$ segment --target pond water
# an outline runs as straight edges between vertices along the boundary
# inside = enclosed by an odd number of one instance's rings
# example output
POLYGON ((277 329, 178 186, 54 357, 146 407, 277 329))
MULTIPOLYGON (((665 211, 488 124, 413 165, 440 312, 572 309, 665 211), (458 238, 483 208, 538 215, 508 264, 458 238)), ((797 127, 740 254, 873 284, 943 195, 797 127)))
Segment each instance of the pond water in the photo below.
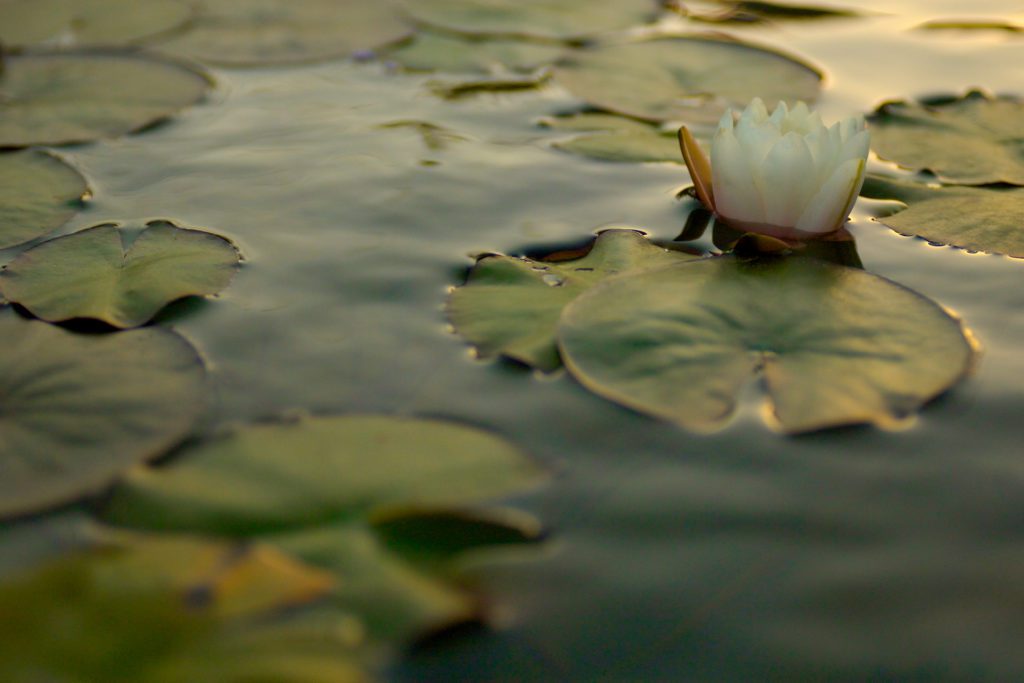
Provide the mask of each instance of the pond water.
MULTIPOLYGON (((1024 471, 1020 443, 1024 398, 1024 261, 940 247, 899 235, 871 219, 892 208, 891 203, 860 199, 850 226, 865 269, 908 286, 954 311, 979 340, 983 352, 973 376, 895 430, 859 427, 786 438, 763 425, 758 387, 745 393, 738 416, 722 432, 700 436, 624 409, 585 391, 564 371, 545 377, 508 361, 477 360, 446 322, 443 306, 449 288, 462 283, 474 255, 577 242, 610 225, 631 225, 665 241, 679 234, 686 212, 673 195, 690 181, 681 164, 608 164, 551 149, 554 134, 536 126, 537 118, 578 109, 579 101, 553 83, 536 90, 442 100, 429 90, 430 75, 400 74, 378 62, 333 61, 290 68, 212 69, 217 86, 207 101, 142 134, 60 151, 90 180, 95 199, 62 232, 110 220, 171 219, 224 234, 238 244, 247 261, 229 289, 214 300, 177 304, 162 316, 202 351, 213 374, 217 399, 207 429, 289 413, 382 413, 442 417, 491 429, 517 444, 556 473, 550 484, 508 502, 541 518, 551 536, 541 553, 517 562, 480 562, 467 571, 491 604, 496 628, 454 633, 418 649, 390 670, 395 681, 744 680, 1015 680, 1024 676, 1024 471), (386 126, 399 121, 425 121, 458 136, 432 149, 415 126, 386 126)), ((1024 8, 1014 2, 938 2, 863 3, 876 14, 850 19, 728 27, 736 35, 797 54, 827 74, 819 106, 826 120, 870 111, 883 101, 980 88, 1004 94, 1024 92, 1024 37, 1000 31, 913 31, 925 19, 984 17, 1024 21, 1024 8)), ((896 168, 873 158, 873 169, 896 168)))

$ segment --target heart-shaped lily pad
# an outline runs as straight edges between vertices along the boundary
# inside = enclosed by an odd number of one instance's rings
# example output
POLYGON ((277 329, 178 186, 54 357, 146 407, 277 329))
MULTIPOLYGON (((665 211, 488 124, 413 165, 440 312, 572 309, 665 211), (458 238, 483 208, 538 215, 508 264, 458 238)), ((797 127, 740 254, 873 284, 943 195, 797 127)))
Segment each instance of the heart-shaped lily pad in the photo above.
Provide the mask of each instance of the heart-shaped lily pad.
POLYGON ((553 143, 554 148, 600 160, 622 162, 655 162, 662 161, 683 163, 675 131, 663 131, 649 124, 615 115, 595 113, 582 113, 564 117, 549 117, 541 120, 540 124, 556 131, 577 132, 583 133, 567 140, 553 143))
POLYGON ((115 327, 126 328, 144 324, 168 303, 182 297, 213 295, 228 285, 238 266, 239 255, 235 247, 224 238, 204 231, 181 228, 167 221, 151 221, 127 248, 124 244, 125 233, 116 225, 104 224, 46 242, 23 253, 0 272, 0 291, 10 301, 20 304, 40 318, 53 322, 82 318, 101 320, 115 327))
POLYGON ((159 456, 182 439, 204 410, 205 370, 194 349, 178 335, 156 328, 109 335, 81 335, 45 323, 22 320, 8 312, 0 317, 0 335, 5 341, 5 352, 0 358, 0 518, 45 509, 103 489, 132 464, 159 456))
POLYGON ((39 144, 63 144, 116 136, 142 129, 201 99, 211 84, 208 77, 181 64, 137 53, 100 52, 62 53, 49 54, 31 53, 5 55, 0 73, 0 147, 15 147, 39 144))
POLYGON ((582 38, 649 22, 658 14, 658 3, 651 0, 603 0, 597 3, 590 0, 403 0, 403 6, 415 19, 423 23, 450 31, 474 35, 529 37, 560 40, 582 38))
POLYGON ((777 101, 815 100, 823 77, 817 70, 787 55, 738 41, 702 36, 687 36, 656 39, 632 43, 599 45, 591 49, 579 50, 564 59, 555 72, 556 80, 574 95, 596 107, 641 119, 656 121, 685 121, 696 124, 714 123, 728 106, 746 106, 753 97, 761 97, 771 109, 777 101))
POLYGON ((975 251, 1006 255, 1017 258, 1024 258, 1024 188, 1002 186, 998 187, 932 186, 869 175, 860 194, 869 198, 898 200, 906 205, 904 210, 875 219, 903 235, 920 237, 933 243, 953 246, 975 251))
POLYGON ((22 47, 42 44, 63 47, 111 46, 133 44, 180 27, 189 19, 192 13, 190 6, 180 0, 3 0, 0 4, 0 44, 10 47, 22 47))
POLYGON ((566 49, 562 46, 509 40, 472 40, 425 31, 416 34, 415 38, 388 53, 386 59, 412 71, 439 71, 453 73, 500 73, 504 71, 530 72, 555 62, 566 49))
POLYGON ((56 229, 77 212, 89 190, 86 180, 74 169, 55 156, 35 150, 0 154, 0 248, 6 248, 32 240, 56 229))
POLYGON ((214 64, 229 66, 250 66, 312 62, 349 55, 357 51, 368 50, 399 41, 411 35, 411 26, 389 0, 356 1, 342 0, 199 0, 197 16, 188 30, 162 44, 162 49, 214 64))
POLYGON ((605 278, 623 272, 657 267, 698 258, 688 253, 668 250, 653 244, 634 229, 613 229, 602 232, 584 257, 569 261, 552 262, 502 255, 490 255, 480 259, 472 269, 465 285, 452 291, 447 307, 449 317, 456 331, 474 345, 481 356, 503 355, 544 371, 551 371, 561 367, 561 362, 555 340, 555 330, 563 308, 581 294, 605 278))
POLYGON ((869 119, 872 147, 880 157, 915 170, 929 170, 946 182, 974 185, 1001 182, 1024 185, 1024 102, 1012 97, 993 97, 978 91, 972 91, 959 98, 938 98, 916 103, 890 102, 881 105, 869 119))
POLYGON ((734 411, 738 396, 755 375, 761 378, 770 403, 772 416, 782 430, 793 433, 855 423, 888 424, 905 417, 964 377, 975 355, 960 323, 934 302, 889 281, 859 270, 806 259, 780 258, 745 263, 730 256, 717 258, 619 277, 589 291, 567 307, 559 325, 559 341, 567 367, 588 389, 624 405, 699 431, 721 428, 734 411))

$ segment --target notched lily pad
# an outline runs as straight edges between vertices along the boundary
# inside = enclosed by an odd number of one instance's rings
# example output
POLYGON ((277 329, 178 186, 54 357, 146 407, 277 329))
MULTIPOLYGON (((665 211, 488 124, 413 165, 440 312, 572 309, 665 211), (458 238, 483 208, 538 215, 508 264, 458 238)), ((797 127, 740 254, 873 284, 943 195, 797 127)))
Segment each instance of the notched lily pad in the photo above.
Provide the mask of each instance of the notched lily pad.
POLYGON ((205 392, 205 368, 193 348, 182 338, 166 330, 153 328, 110 335, 77 335, 45 323, 23 320, 8 312, 0 317, 0 335, 5 341, 6 352, 0 357, 0 518, 42 510, 102 490, 131 465, 161 455, 187 435, 202 412, 205 392))
POLYGON ((386 59, 412 71, 436 71, 454 73, 468 73, 499 74, 505 72, 529 73, 555 62, 567 48, 562 46, 509 40, 474 40, 424 31, 418 33, 411 41, 387 53, 386 59))
POLYGON ((41 319, 56 322, 77 318, 97 319, 119 328, 136 327, 148 321, 167 304, 182 297, 214 295, 228 285, 239 264, 238 250, 226 239, 205 231, 181 228, 168 221, 152 221, 126 246, 126 232, 114 224, 104 224, 46 242, 24 252, 0 272, 0 291, 9 301, 20 304, 41 319))
POLYGON ((665 131, 646 123, 614 115, 595 113, 582 113, 564 117, 548 117, 541 120, 540 125, 559 132, 580 132, 577 136, 553 143, 554 147, 575 154, 605 161, 626 162, 682 162, 676 133, 665 131))
POLYGON ((26 53, 5 55, 0 73, 0 147, 19 147, 33 145, 54 145, 82 142, 121 135, 145 128, 202 99, 212 83, 207 76, 179 63, 134 52, 89 52, 26 53))
POLYGON ((556 40, 578 39, 647 23, 658 15, 658 3, 651 0, 603 0, 597 3, 590 0, 403 0, 402 5, 413 18, 422 23, 454 32, 474 35, 528 37, 556 40))
POLYGON ((735 410, 737 398, 754 376, 761 378, 771 410, 769 416, 784 432, 795 433, 857 423, 890 424, 905 417, 964 377, 975 353, 960 323, 932 301, 889 281, 862 271, 806 259, 776 258, 745 262, 729 256, 611 279, 568 305, 559 323, 559 342, 567 367, 583 385, 602 396, 636 410, 703 432, 723 427, 735 410))
POLYGON ((552 262, 502 255, 491 255, 481 258, 472 269, 465 285, 452 290, 447 306, 448 315, 456 331, 476 347, 477 353, 483 357, 502 355, 544 371, 552 371, 562 366, 555 340, 555 330, 563 308, 581 294, 605 278, 624 272, 658 267, 699 258, 688 253, 668 250, 653 244, 634 229, 614 229, 601 232, 587 255, 572 261, 552 262))
POLYGON ((591 49, 578 50, 566 58, 555 68, 555 79, 575 96, 598 108, 650 121, 684 121, 695 124, 709 124, 717 121, 727 106, 746 106, 753 97, 761 97, 771 109, 780 100, 814 101, 819 92, 822 76, 816 69, 784 54, 733 40, 704 36, 684 36, 652 39, 640 42, 599 45, 591 49))
POLYGON ((18 245, 46 234, 61 226, 78 211, 89 190, 86 180, 73 168, 55 156, 40 151, 32 150, 0 154, 0 249, 18 245))
POLYGON ((356 1, 345 0, 199 0, 197 14, 189 29, 161 44, 162 49, 210 63, 227 66, 251 66, 305 63, 347 56, 355 52, 373 49, 405 39, 411 35, 412 27, 389 0, 356 1))
POLYGON ((860 194, 869 198, 898 200, 906 205, 905 209, 875 219, 903 235, 920 237, 930 242, 994 254, 1003 254, 1016 258, 1024 258, 1024 188, 1003 186, 989 187, 944 186, 937 187, 869 175, 860 194))
POLYGON ((188 4, 179 0, 3 0, 0 4, 0 44, 10 47, 21 47, 42 45, 60 48, 110 46, 134 44, 181 27, 191 17, 192 11, 188 4))
POLYGON ((1008 96, 994 97, 978 91, 972 91, 960 98, 944 97, 913 103, 903 101, 883 103, 869 118, 872 147, 880 157, 910 169, 931 171, 945 182, 973 185, 1004 182, 1024 186, 1024 101, 1008 96))

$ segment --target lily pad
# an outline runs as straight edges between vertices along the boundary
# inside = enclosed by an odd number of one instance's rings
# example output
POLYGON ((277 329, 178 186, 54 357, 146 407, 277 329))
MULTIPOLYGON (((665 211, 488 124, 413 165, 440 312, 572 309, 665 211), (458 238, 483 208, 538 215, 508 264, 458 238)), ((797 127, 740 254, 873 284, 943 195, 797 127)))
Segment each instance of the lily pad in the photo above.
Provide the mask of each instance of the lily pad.
POLYGON ((228 285, 238 266, 239 256, 236 248, 224 238, 204 231, 181 228, 167 221, 152 221, 125 247, 126 233, 115 224, 104 224, 46 242, 24 252, 0 272, 0 290, 7 299, 23 306, 39 318, 53 322, 82 318, 96 319, 120 328, 134 327, 145 323, 167 304, 182 297, 213 295, 228 285))
POLYGON ((327 0, 199 0, 197 17, 187 31, 171 38, 161 45, 162 49, 214 64, 229 66, 251 66, 313 62, 348 56, 354 52, 372 49, 403 40, 411 35, 413 29, 389 0, 376 0, 365 2, 327 0))
POLYGON ((25 321, 9 313, 0 316, 0 336, 5 340, 5 351, 0 361, 0 518, 34 512, 102 490, 133 464, 159 456, 186 436, 203 411, 205 376, 203 365, 193 348, 178 335, 162 329, 137 330, 114 335, 81 335, 37 321, 25 321))
POLYGON ((856 423, 894 424, 965 377, 975 353, 960 323, 935 303, 892 282, 859 270, 806 259, 778 258, 746 262, 727 256, 619 277, 595 288, 565 308, 559 327, 560 345, 567 367, 584 386, 617 403, 700 432, 722 428, 734 411, 738 397, 755 375, 761 379, 771 410, 766 414, 785 432, 794 433, 856 423))
POLYGON ((1002 186, 998 187, 930 186, 869 175, 860 194, 869 198, 898 200, 906 205, 904 210, 875 219, 903 235, 920 237, 933 243, 953 246, 973 251, 1007 255, 1016 258, 1024 258, 1024 188, 1002 186))
POLYGON ((0 154, 0 249, 18 245, 46 234, 61 226, 77 212, 89 191, 86 181, 77 171, 55 156, 35 150, 0 154))
POLYGON ((945 182, 973 185, 1003 182, 1024 186, 1024 102, 1012 97, 994 97, 978 91, 972 91, 959 98, 938 98, 915 103, 903 102, 889 102, 882 105, 869 117, 872 147, 880 157, 910 169, 931 171, 945 182))
POLYGON ((687 0, 683 14, 690 20, 712 23, 739 23, 748 24, 758 22, 767 22, 779 20, 811 20, 858 17, 858 12, 843 8, 771 2, 756 0, 709 0, 694 2, 687 0))
POLYGON ((668 250, 653 244, 634 229, 614 229, 601 232, 587 255, 572 261, 552 262, 502 255, 490 255, 480 259, 472 269, 465 285, 452 291, 447 307, 449 317, 456 331, 476 347, 478 354, 483 357, 503 355, 544 371, 551 371, 561 367, 561 362, 555 340, 555 330, 563 308, 581 294, 605 278, 623 272, 657 267, 698 258, 688 253, 668 250))
POLYGON ((39 144, 50 145, 92 141, 100 138, 117 136, 145 128, 202 99, 211 84, 208 77, 181 64, 137 53, 96 52, 48 54, 30 53, 5 55, 0 80, 0 147, 19 147, 39 144))
POLYGON ((578 39, 650 22, 658 15, 658 4, 650 0, 603 0, 597 3, 590 0, 403 0, 403 6, 412 17, 425 24, 454 32, 475 35, 540 38, 557 40, 578 39))
POLYGON ((600 160, 620 162, 682 162, 678 140, 675 132, 663 131, 649 124, 614 115, 594 113, 583 113, 565 117, 549 117, 541 120, 540 124, 555 131, 576 132, 584 133, 567 140, 554 142, 553 146, 564 151, 600 160))
POLYGON ((553 63, 565 52, 566 48, 561 46, 509 40, 474 40, 424 31, 416 34, 415 38, 391 51, 385 57, 411 71, 439 71, 453 73, 477 73, 490 74, 506 72, 530 72, 553 63))
POLYGON ((179 0, 4 0, 0 5, 0 44, 10 47, 45 45, 60 47, 112 46, 134 44, 180 27, 190 18, 192 11, 188 4, 179 0))
POLYGON ((564 59, 556 68, 555 79, 575 96, 598 108, 650 121, 684 121, 695 124, 714 123, 728 106, 746 106, 753 97, 761 97, 771 109, 780 100, 814 101, 819 92, 822 76, 816 69, 784 54, 733 40, 702 36, 688 36, 654 39, 640 42, 600 45, 591 49, 579 50, 564 59))

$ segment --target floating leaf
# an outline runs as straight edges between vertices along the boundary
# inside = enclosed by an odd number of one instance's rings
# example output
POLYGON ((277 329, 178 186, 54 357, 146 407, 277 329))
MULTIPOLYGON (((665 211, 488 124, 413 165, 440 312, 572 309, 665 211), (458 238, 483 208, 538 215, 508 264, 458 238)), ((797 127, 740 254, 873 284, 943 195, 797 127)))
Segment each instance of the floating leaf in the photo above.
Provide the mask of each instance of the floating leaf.
POLYGON ((180 64, 136 53, 83 52, 43 54, 34 53, 5 55, 0 80, 0 147, 86 142, 105 137, 117 136, 144 128, 201 99, 211 84, 206 76, 180 64))
POLYGON ((959 322, 927 298, 864 271, 803 259, 777 258, 749 263, 726 256, 613 279, 583 295, 565 309, 559 327, 559 341, 567 367, 585 386, 610 400, 698 431, 721 428, 734 411, 737 397, 756 374, 762 380, 775 418, 784 431, 793 433, 855 423, 887 424, 904 417, 963 378, 973 359, 973 350, 959 322))
POLYGON ((944 181, 971 185, 1002 182, 1024 185, 1024 102, 1012 97, 993 97, 978 91, 972 91, 959 98, 938 98, 916 103, 890 102, 883 104, 869 117, 872 147, 880 157, 911 169, 931 171, 944 181))
POLYGON ((602 160, 621 162, 653 162, 662 161, 682 163, 676 132, 663 131, 646 123, 614 115, 594 113, 583 113, 565 117, 549 117, 542 120, 541 125, 559 131, 586 133, 566 140, 553 143, 556 148, 580 155, 602 160))
POLYGON ((0 5, 0 43, 12 48, 44 44, 57 47, 115 46, 137 43, 180 27, 191 17, 190 5, 178 0, 4 0, 0 5))
POLYGON ((77 335, 45 323, 22 320, 9 313, 0 317, 0 336, 6 343, 0 362, 0 517, 33 512, 102 490, 130 465, 159 456, 182 439, 202 412, 205 383, 205 370, 194 349, 177 334, 155 328, 110 335, 77 335))
POLYGON ((953 186, 933 187, 910 182, 887 179, 877 176, 868 176, 861 194, 866 197, 897 200, 905 204, 906 208, 896 213, 875 219, 901 234, 920 237, 934 243, 1020 258, 1024 258, 1024 188, 1010 187, 975 187, 953 186))
POLYGON ((182 297, 213 295, 228 285, 238 265, 239 256, 235 247, 222 237, 199 230, 180 228, 168 221, 150 221, 127 248, 123 243, 126 234, 116 225, 104 224, 46 242, 23 253, 0 272, 0 290, 9 301, 22 305, 38 317, 54 323, 80 317, 101 320, 115 327, 128 328, 144 324, 168 303, 182 297))
POLYGON ((389 0, 359 2, 344 0, 199 0, 197 16, 189 30, 168 40, 161 48, 206 62, 229 66, 250 66, 312 62, 347 56, 357 51, 368 50, 406 39, 411 33, 411 28, 389 0))
POLYGON ((780 100, 815 100, 823 77, 817 70, 789 56, 745 43, 709 37, 690 36, 656 39, 633 43, 600 45, 592 49, 579 50, 566 58, 556 69, 556 80, 577 97, 596 107, 637 118, 654 121, 685 121, 693 123, 714 123, 729 105, 744 106, 755 97, 761 97, 771 109, 780 100))
POLYGON ((683 12, 688 19, 711 23, 749 23, 779 20, 809 20, 856 17, 858 13, 852 10, 832 7, 822 7, 810 5, 798 5, 752 0, 718 0, 711 2, 694 2, 687 0, 683 12))
POLYGON ((516 92, 536 89, 546 84, 550 79, 550 73, 542 71, 534 74, 515 77, 499 76, 461 81, 443 81, 435 80, 428 83, 429 87, 434 94, 445 99, 459 99, 464 97, 486 93, 516 92))
POLYGON ((403 0, 403 6, 416 20, 429 25, 460 33, 478 35, 543 38, 556 40, 582 38, 649 22, 657 15, 658 4, 650 0, 603 0, 597 3, 590 0, 403 0))
POLYGON ((602 232, 587 255, 580 259, 556 263, 502 255, 490 255, 479 260, 472 270, 465 285, 452 291, 448 304, 448 315, 457 332, 474 345, 481 356, 503 355, 545 371, 556 370, 561 364, 555 340, 555 330, 563 308, 581 294, 605 278, 622 272, 656 267, 694 259, 692 254, 657 247, 633 229, 617 229, 602 232))
POLYGON ((510 71, 529 72, 553 63, 566 50, 562 46, 507 40, 476 40, 442 35, 430 32, 419 32, 410 43, 401 45, 387 54, 388 60, 414 71, 439 71, 453 73, 477 73, 492 74, 510 71))
POLYGON ((0 154, 0 248, 6 248, 29 241, 50 232, 63 224, 76 213, 89 190, 85 179, 74 169, 55 156, 35 150, 0 154))
POLYGON ((971 19, 937 19, 924 22, 914 27, 918 30, 930 30, 971 31, 995 31, 1011 33, 1019 33, 1024 31, 1024 27, 1007 21, 971 19))

